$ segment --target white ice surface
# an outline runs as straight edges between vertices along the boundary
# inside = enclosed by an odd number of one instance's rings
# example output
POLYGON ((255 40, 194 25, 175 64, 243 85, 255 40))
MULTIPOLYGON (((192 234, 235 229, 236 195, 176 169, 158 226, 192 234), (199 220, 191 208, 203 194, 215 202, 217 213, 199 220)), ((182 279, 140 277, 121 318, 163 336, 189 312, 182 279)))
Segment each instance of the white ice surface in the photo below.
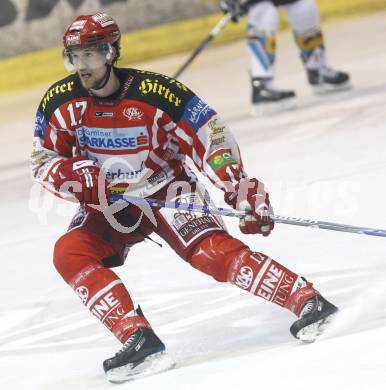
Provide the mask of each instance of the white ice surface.
MULTIPOLYGON (((235 221, 227 219, 230 231, 255 249, 268 254, 283 264, 307 277, 329 299, 342 309, 332 329, 313 345, 302 345, 291 337, 288 329, 294 318, 291 313, 247 294, 233 286, 218 283, 196 271, 179 259, 165 244, 162 250, 151 243, 140 244, 131 251, 125 265, 117 271, 130 290, 135 303, 140 303, 146 315, 176 361, 178 368, 170 372, 119 386, 120 389, 196 390, 217 389, 297 389, 381 390, 386 388, 386 239, 373 237, 279 225, 269 238, 240 236, 235 221)), ((254 118, 249 115, 249 90, 245 41, 208 50, 186 71, 183 80, 215 107, 229 122, 238 140, 248 173, 266 182, 271 190, 272 202, 277 213, 386 229, 386 39, 385 12, 374 15, 326 24, 325 33, 330 63, 351 73, 354 87, 351 91, 320 97, 312 97, 290 33, 279 35, 278 86, 297 89, 299 97, 299 109, 272 117, 254 118)), ((46 86, 0 98, 2 147, 0 173, 0 248, 1 252, 0 309, 0 390, 109 389, 115 387, 106 382, 101 363, 119 348, 118 343, 80 303, 69 287, 64 284, 52 265, 52 252, 55 241, 66 229, 73 207, 47 196, 39 198, 32 196, 27 161, 30 148, 34 110, 46 86)), ((175 56, 142 66, 171 74, 186 57, 175 56)), ((221 193, 213 191, 214 198, 221 201, 221 193)))

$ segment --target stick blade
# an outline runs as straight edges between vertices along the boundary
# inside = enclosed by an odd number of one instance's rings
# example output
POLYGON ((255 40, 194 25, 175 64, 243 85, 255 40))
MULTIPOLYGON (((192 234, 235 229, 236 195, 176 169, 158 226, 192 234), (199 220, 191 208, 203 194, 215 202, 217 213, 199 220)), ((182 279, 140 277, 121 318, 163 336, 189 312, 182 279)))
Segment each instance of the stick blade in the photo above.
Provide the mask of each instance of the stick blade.
POLYGON ((381 237, 386 237, 386 230, 374 229, 368 229, 363 231, 364 234, 369 235, 381 237))

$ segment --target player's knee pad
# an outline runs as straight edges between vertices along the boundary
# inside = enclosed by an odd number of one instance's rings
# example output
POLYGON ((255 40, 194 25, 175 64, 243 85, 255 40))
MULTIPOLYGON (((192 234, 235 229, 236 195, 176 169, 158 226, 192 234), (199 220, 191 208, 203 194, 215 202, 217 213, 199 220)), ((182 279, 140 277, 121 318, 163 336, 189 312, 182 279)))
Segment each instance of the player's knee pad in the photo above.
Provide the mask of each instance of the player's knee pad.
POLYGON ((260 1, 249 8, 248 15, 248 28, 250 32, 257 31, 267 31, 276 32, 279 24, 279 14, 277 9, 274 4, 269 0, 264 1, 260 1))
POLYGON ((190 258, 190 264, 195 268, 211 276, 218 281, 224 282, 228 281, 228 272, 230 265, 240 252, 249 248, 246 245, 240 241, 232 237, 227 232, 222 232, 220 233, 215 233, 203 239, 195 248, 190 258))
POLYGON ((316 0, 296 0, 284 5, 284 9, 292 29, 296 34, 304 34, 310 31, 320 30, 320 16, 316 0))
POLYGON ((102 259, 113 255, 114 253, 110 246, 106 243, 98 236, 86 231, 87 230, 76 229, 65 234, 58 239, 55 245, 54 250, 53 260, 55 268, 67 283, 81 270, 92 264, 101 264, 102 259))

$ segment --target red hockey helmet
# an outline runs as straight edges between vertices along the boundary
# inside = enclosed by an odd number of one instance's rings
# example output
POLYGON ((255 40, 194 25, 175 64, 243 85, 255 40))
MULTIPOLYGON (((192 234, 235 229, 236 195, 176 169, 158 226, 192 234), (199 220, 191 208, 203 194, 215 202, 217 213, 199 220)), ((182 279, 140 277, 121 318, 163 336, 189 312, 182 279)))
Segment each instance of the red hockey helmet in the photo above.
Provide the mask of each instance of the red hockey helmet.
POLYGON ((68 70, 72 71, 80 68, 81 62, 91 68, 96 68, 105 64, 110 61, 114 62, 119 58, 120 52, 120 42, 121 34, 119 28, 114 19, 105 13, 101 12, 91 15, 81 15, 70 25, 63 37, 64 48, 63 55, 65 65, 68 70), (79 55, 74 53, 78 50, 88 48, 92 49, 100 55, 86 56, 80 61, 79 55), (113 59, 113 52, 112 47, 115 47, 115 55, 113 59))
POLYGON ((82 15, 76 18, 76 19, 67 30, 63 38, 64 46, 66 49, 88 45, 93 45, 101 43, 108 43, 112 44, 120 40, 121 34, 118 26, 112 17, 105 13, 102 12, 91 15, 82 15))

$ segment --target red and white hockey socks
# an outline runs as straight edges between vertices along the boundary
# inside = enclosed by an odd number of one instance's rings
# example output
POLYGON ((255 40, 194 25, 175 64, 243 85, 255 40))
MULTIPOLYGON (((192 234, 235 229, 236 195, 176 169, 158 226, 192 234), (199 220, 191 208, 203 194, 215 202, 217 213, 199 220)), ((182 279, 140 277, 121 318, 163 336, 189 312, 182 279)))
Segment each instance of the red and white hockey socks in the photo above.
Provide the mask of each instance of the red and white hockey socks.
POLYGON ((98 264, 91 264, 80 272, 70 281, 70 285, 81 299, 85 306, 123 343, 127 340, 129 336, 141 327, 150 328, 150 325, 144 317, 138 316, 133 306, 133 303, 128 292, 122 282, 114 272, 98 264))
POLYGON ((212 276, 219 281, 227 281, 255 295, 289 309, 298 316, 306 301, 319 293, 303 278, 262 253, 251 251, 245 244, 225 233, 216 233, 205 239, 196 247, 191 257, 191 265, 196 268, 212 276))
POLYGON ((305 302, 319 293, 313 288, 311 283, 307 282, 304 278, 294 273, 274 260, 263 254, 258 252, 252 252, 248 249, 240 253, 231 264, 229 269, 228 280, 232 283, 249 292, 266 300, 270 301, 288 309, 298 316, 305 302))
POLYGON ((107 258, 115 254, 112 248, 96 234, 90 232, 84 229, 75 229, 62 236, 56 243, 54 253, 54 265, 61 276, 73 289, 81 299, 85 306, 123 343, 140 327, 151 327, 143 315, 138 315, 134 308, 131 298, 123 283, 115 273, 101 264, 101 258, 107 258))

